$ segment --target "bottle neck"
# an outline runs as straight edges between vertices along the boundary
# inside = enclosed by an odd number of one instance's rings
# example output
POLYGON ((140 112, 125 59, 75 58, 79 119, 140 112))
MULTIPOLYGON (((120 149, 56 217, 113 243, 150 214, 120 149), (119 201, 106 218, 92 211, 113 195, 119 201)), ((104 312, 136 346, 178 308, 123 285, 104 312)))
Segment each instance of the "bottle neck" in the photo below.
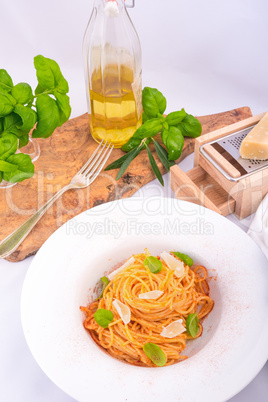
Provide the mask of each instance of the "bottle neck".
POLYGON ((117 10, 115 9, 121 10, 125 8, 126 7, 125 0, 95 0, 94 5, 94 7, 99 8, 99 7, 104 9, 106 9, 104 8, 113 10, 112 9, 117 10))

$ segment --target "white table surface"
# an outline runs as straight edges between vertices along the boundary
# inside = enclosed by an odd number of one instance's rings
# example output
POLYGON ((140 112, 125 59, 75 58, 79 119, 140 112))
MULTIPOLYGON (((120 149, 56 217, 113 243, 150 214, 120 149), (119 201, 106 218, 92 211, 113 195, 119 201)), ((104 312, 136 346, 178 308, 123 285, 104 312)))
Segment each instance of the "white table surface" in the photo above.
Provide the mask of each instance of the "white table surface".
MULTIPOLYGON (((185 107, 186 111, 195 115, 206 115, 220 112, 242 106, 250 106, 254 115, 268 110, 267 96, 268 92, 267 70, 268 62, 267 44, 268 30, 267 18, 268 4, 266 0, 215 0, 194 0, 187 2, 172 0, 165 2, 161 0, 136 0, 136 9, 130 10, 130 14, 141 40, 143 52, 143 86, 154 86, 161 90, 168 99, 167 113, 185 107)), ((1 19, 0 30, 0 68, 5 68, 12 76, 15 82, 26 81, 35 86, 32 58, 38 53, 57 60, 70 84, 70 93, 72 108, 72 118, 86 112, 85 92, 81 54, 81 46, 83 34, 92 8, 92 1, 49 0, 42 2, 28 0, 7 2, 0 0, 1 19)), ((6 402, 67 402, 73 400, 52 383, 37 365, 28 348, 22 330, 20 318, 20 295, 25 276, 33 257, 18 263, 11 263, 0 259, 0 400, 6 402)), ((268 363, 245 389, 230 400, 234 402, 267 402, 268 388, 268 363)), ((169 185, 169 177, 165 174, 165 186, 163 190, 155 180, 143 188, 135 196, 149 197, 155 195, 166 197, 174 197, 169 185)), ((246 231, 252 217, 240 222, 233 216, 228 216, 232 221, 246 231)), ((192 167, 193 159, 191 155, 179 165, 186 171, 192 167)))
MULTIPOLYGON (((35 361, 26 343, 22 329, 20 317, 20 298, 23 282, 28 268, 34 256, 17 263, 12 263, 5 260, 0 260, 0 318, 1 322, 0 341, 0 377, 1 381, 0 396, 0 400, 7 402, 64 402, 75 401, 56 386, 43 372, 35 361)), ((267 380, 268 370, 268 362, 251 383, 237 395, 230 400, 233 402, 250 402, 254 401, 263 402, 267 401, 268 384, 267 380)), ((165 186, 163 190, 155 180, 142 188, 133 196, 144 197, 156 196, 173 197, 173 192, 170 190, 168 173, 165 176, 165 186)), ((241 227, 241 230, 246 230, 252 217, 239 222, 234 216, 230 215, 228 218, 241 227)), ((192 155, 183 161, 180 165, 185 171, 191 168, 193 160, 192 155)))

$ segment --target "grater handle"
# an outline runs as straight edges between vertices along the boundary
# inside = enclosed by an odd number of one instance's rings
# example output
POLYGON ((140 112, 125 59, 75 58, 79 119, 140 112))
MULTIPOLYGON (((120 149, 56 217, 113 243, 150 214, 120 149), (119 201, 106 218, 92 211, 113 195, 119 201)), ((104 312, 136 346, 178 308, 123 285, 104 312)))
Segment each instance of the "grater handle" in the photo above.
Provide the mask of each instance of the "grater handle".
POLYGON ((241 173, 225 158, 211 145, 207 145, 203 147, 205 148, 204 149, 209 156, 230 176, 233 178, 239 178, 241 175, 241 173))

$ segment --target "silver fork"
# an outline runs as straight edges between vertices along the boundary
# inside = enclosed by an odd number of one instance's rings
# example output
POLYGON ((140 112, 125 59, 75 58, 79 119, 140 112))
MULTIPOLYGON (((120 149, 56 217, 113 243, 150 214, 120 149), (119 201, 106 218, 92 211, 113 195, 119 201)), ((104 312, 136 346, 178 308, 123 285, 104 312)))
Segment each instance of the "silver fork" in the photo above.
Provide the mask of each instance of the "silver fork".
POLYGON ((89 186, 99 174, 104 165, 111 153, 113 148, 107 141, 103 144, 103 140, 85 164, 72 179, 71 182, 60 190, 50 199, 33 215, 14 231, 3 240, 0 244, 0 258, 5 258, 15 251, 25 238, 51 205, 66 191, 70 189, 77 189, 89 186))

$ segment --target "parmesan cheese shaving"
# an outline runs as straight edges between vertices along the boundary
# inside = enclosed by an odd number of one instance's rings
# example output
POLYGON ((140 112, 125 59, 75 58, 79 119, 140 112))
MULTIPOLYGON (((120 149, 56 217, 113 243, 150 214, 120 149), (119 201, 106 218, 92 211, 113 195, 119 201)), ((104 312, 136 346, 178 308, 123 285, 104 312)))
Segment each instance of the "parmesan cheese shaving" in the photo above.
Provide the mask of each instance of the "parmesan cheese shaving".
POLYGON ((124 269, 130 265, 135 262, 135 258, 133 257, 130 258, 121 266, 112 272, 108 275, 108 278, 110 281, 113 280, 116 275, 124 269))
POLYGON ((184 275, 185 270, 184 265, 184 263, 165 251, 164 250, 161 254, 161 257, 170 269, 175 271, 175 275, 179 278, 184 275))
POLYGON ((139 299, 151 300, 155 300, 159 298, 164 292, 159 290, 154 290, 152 291, 151 291, 139 294, 139 299))
POLYGON ((123 303, 116 299, 114 299, 112 303, 117 311, 120 317, 124 323, 124 324, 128 324, 130 322, 131 318, 131 312, 129 307, 123 303))
POLYGON ((178 319, 170 324, 166 327, 163 327, 163 329, 160 335, 166 338, 173 338, 177 336, 186 331, 186 328, 182 325, 183 321, 182 319, 178 319))

